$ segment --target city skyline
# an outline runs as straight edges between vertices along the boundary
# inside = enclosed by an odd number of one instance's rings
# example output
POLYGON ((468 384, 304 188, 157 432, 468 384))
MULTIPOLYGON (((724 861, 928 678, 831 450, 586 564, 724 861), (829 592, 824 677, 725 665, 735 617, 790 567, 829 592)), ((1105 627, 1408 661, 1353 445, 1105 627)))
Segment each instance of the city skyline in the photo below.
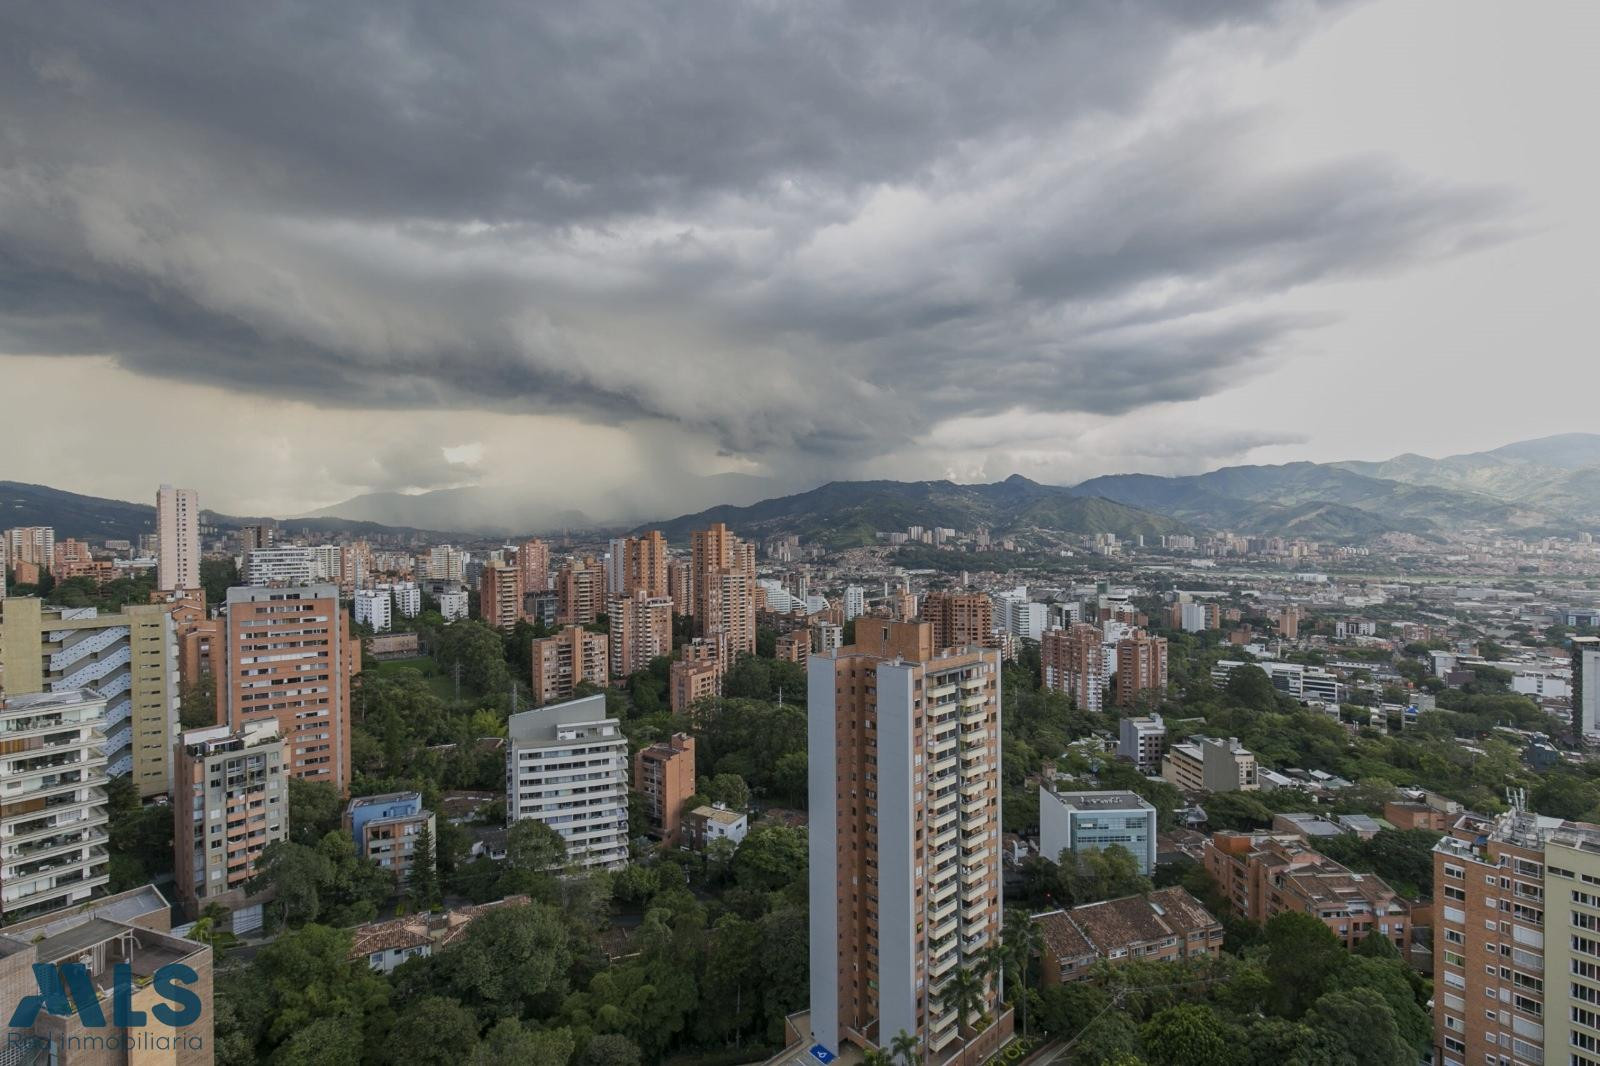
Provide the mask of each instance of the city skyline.
MULTIPOLYGON (((646 485, 666 499, 690 479, 726 472, 770 477, 784 492, 844 475, 993 481, 1015 471, 1054 484, 1110 472, 1186 473, 1230 463, 1442 455, 1584 425, 1592 368, 1581 356, 1584 250, 1596 234, 1595 152, 1576 130, 1596 76, 1577 51, 1600 17, 1591 8, 1416 4, 1239 5, 974 22, 885 12, 872 33, 844 34, 844 12, 754 13, 690 24, 650 10, 613 22, 507 12, 503 35, 394 16, 387 36, 363 37, 351 8, 318 24, 177 25, 57 12, 50 25, 9 25, 28 57, 7 70, 3 130, 31 151, 1 177, 0 263, 17 282, 0 310, 0 367, 17 402, 3 434, 8 453, 46 430, 63 394, 170 478, 231 513, 296 514, 365 493, 479 484, 580 498, 646 485), (596 42, 637 60, 632 73, 585 61, 578 46, 529 64, 506 57, 518 34, 596 42), (215 81, 219 55, 260 49, 250 86, 215 81), (660 70, 647 39, 719 58, 660 70), (313 32, 336 61, 323 70, 295 41, 313 32), (249 104, 270 96, 296 117, 286 127, 249 104), (804 61, 807 43, 841 50, 827 70, 804 61), (642 114, 625 109, 641 81, 658 88, 642 114)), ((142 500, 147 469, 62 437, 25 479, 142 500)))

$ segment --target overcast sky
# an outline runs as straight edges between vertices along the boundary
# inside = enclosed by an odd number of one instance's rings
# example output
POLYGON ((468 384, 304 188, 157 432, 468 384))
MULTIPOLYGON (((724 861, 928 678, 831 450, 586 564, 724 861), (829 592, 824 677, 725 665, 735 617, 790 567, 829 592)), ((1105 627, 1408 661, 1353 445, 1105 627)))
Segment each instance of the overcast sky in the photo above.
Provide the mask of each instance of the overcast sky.
POLYGON ((1193 472, 1229 463, 1449 454, 1561 431, 1600 430, 1593 334, 1600 169, 1592 106, 1600 94, 1600 3, 1440 0, 1310 4, 1239 0, 932 5, 745 2, 448 5, 356 0, 332 5, 12 4, 0 13, 0 477, 143 500, 164 480, 199 488, 206 506, 238 513, 296 513, 366 492, 488 484, 580 509, 722 471, 766 475, 791 488, 837 477, 999 479, 1015 472, 1058 484, 1120 471, 1193 472))

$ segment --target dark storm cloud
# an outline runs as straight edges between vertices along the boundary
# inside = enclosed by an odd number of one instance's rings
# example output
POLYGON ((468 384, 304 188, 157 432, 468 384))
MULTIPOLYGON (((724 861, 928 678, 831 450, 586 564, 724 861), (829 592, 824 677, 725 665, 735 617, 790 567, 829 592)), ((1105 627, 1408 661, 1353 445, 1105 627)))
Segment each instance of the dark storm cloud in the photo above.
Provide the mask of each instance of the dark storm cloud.
POLYGON ((799 4, 596 4, 10 5, 0 22, 0 351, 113 354, 134 371, 340 405, 562 411, 608 421, 661 417, 712 433, 728 451, 845 454, 896 447, 949 417, 1022 410, 1111 413, 1210 394, 1311 321, 1260 304, 1301 284, 1391 268, 1491 236, 1495 197, 1426 183, 1376 160, 1336 160, 1292 172, 1257 162, 1261 133, 1251 116, 1149 114, 1177 44, 1212 30, 1259 29, 1251 47, 1271 49, 1312 13, 1312 5, 1178 0, 1171 3, 799 4))

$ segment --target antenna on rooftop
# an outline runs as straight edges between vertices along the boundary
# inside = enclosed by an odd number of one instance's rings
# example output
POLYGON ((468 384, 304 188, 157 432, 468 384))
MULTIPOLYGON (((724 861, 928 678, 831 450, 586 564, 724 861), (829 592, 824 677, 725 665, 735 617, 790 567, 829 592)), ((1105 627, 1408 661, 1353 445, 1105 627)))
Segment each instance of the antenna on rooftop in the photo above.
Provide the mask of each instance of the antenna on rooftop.
POLYGON ((1520 813, 1524 812, 1526 808, 1526 792, 1524 787, 1508 787, 1505 792, 1508 806, 1513 812, 1520 813))

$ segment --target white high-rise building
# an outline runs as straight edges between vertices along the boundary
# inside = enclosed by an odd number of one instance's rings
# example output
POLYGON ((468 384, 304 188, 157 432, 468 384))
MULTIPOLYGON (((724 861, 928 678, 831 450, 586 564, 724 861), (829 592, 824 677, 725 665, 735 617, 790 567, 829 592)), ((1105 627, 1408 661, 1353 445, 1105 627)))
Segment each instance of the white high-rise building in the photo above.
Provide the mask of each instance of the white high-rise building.
POLYGON ((0 698, 0 704, 0 832, 0 924, 86 902, 109 883, 107 779, 103 732, 107 700, 94 689, 72 689, 0 698))
POLYGON ((311 581, 340 583, 343 575, 343 552, 341 546, 336 544, 325 544, 308 547, 311 558, 311 581))
POLYGON ((421 591, 418 585, 413 582, 401 582, 392 584, 381 584, 378 588, 391 594, 396 612, 404 618, 415 618, 421 611, 421 591))
POLYGON ((568 859, 585 868, 615 868, 626 864, 628 856, 628 743, 617 719, 608 716, 603 693, 512 715, 508 722, 507 763, 507 823, 533 818, 555 829, 566 842, 568 859))
POLYGON ((1049 605, 1029 600, 1025 586, 1000 595, 997 603, 1000 628, 1014 637, 1039 641, 1049 624, 1049 605))
POLYGON ((245 584, 252 586, 298 586, 312 583, 315 566, 312 549, 306 546, 291 546, 251 549, 245 556, 245 584))
POLYGON ((197 491, 189 489, 177 489, 170 485, 160 485, 157 496, 157 530, 158 538, 157 587, 162 591, 200 589, 199 507, 197 491))
POLYGON ((386 632, 392 625, 392 606, 390 594, 386 589, 359 589, 355 591, 353 603, 355 622, 368 624, 376 633, 386 632))
POLYGON ((1600 736, 1600 637, 1572 637, 1571 646, 1571 678, 1570 687, 1573 724, 1587 736, 1600 736))
POLYGON ((866 604, 865 589, 857 585, 849 585, 844 589, 843 604, 844 620, 848 622, 866 613, 866 604))
POLYGON ((447 544, 432 547, 430 551, 427 577, 436 580, 461 581, 465 580, 466 553, 447 544))

